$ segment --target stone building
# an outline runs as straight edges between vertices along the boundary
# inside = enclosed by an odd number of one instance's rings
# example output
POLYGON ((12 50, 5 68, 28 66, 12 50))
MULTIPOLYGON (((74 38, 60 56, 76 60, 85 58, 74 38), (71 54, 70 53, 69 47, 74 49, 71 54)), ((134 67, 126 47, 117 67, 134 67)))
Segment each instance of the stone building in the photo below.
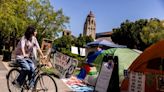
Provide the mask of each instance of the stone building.
POLYGON ((88 15, 84 24, 83 35, 90 36, 94 39, 95 39, 96 35, 96 23, 94 14, 93 14, 91 10, 90 13, 88 15))
POLYGON ((66 36, 71 36, 71 31, 66 29, 64 30, 62 35, 64 36, 68 35, 66 36))

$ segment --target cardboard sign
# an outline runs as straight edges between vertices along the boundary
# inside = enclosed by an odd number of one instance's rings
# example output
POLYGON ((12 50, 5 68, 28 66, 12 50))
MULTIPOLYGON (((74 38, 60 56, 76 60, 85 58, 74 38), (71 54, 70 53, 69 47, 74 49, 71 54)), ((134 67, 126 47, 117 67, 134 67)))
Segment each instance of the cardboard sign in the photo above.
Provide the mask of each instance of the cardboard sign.
POLYGON ((134 72, 130 72, 130 78, 129 83, 130 81, 129 86, 129 91, 127 92, 145 92, 145 75, 142 73, 134 72))
POLYGON ((75 70, 69 71, 69 69, 72 65, 73 66, 76 68, 78 64, 78 60, 72 58, 59 52, 56 52, 54 55, 54 56, 53 60, 55 65, 53 65, 57 71, 56 70, 57 75, 59 75, 61 77, 65 77, 66 72, 72 72, 75 70))
POLYGON ((113 61, 109 62, 112 64, 110 64, 107 62, 103 62, 99 76, 97 80, 97 81, 95 89, 96 92, 107 92, 108 87, 110 79, 111 79, 111 77, 114 65, 113 61))

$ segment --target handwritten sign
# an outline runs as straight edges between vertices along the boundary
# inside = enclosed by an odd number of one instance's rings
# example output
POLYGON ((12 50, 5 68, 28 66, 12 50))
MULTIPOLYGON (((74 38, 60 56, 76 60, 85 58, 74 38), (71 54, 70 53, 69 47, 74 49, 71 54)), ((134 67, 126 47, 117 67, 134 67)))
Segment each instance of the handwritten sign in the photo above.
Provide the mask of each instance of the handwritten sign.
POLYGON ((73 66, 76 68, 78 64, 78 60, 72 58, 59 52, 56 52, 54 55, 54 59, 52 60, 56 63, 55 64, 54 66, 57 71, 57 75, 61 76, 59 77, 64 77, 67 72, 71 74, 71 72, 75 71, 71 69, 72 71, 69 70, 70 67, 73 66))
POLYGON ((145 75, 142 73, 134 72, 130 72, 130 79, 129 83, 130 81, 129 85, 130 83, 129 88, 129 92, 145 92, 145 75))
POLYGON ((107 92, 108 87, 111 77, 114 65, 115 64, 111 61, 110 63, 112 64, 106 63, 108 62, 103 62, 101 70, 98 78, 97 81, 95 89, 96 92, 107 92))

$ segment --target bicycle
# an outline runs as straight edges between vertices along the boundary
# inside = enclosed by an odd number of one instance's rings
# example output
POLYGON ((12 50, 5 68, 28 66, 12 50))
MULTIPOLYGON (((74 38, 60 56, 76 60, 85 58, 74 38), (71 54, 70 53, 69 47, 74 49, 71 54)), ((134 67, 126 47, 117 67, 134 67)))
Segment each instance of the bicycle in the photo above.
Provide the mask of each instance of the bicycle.
POLYGON ((43 72, 42 73, 41 68, 47 65, 44 64, 38 64, 36 68, 35 67, 34 76, 34 87, 31 90, 30 85, 29 83, 30 81, 27 77, 26 75, 26 78, 22 86, 21 87, 17 87, 15 83, 16 80, 19 75, 22 68, 21 67, 19 63, 13 62, 15 63, 11 63, 10 66, 11 67, 13 67, 8 73, 6 77, 7 79, 7 85, 9 92, 24 92, 25 90, 33 92, 56 92, 58 91, 57 86, 57 85, 51 74, 45 73, 47 72, 43 72))

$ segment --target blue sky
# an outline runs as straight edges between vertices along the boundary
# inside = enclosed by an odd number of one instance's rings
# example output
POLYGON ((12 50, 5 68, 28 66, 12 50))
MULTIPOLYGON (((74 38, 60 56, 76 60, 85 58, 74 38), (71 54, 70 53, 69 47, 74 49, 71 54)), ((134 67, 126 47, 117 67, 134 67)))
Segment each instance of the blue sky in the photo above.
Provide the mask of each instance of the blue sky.
POLYGON ((70 22, 67 26, 69 27, 67 29, 71 30, 73 35, 77 36, 81 33, 83 33, 83 28, 86 17, 89 13, 91 10, 94 14, 96 19, 96 33, 111 31, 114 28, 120 27, 120 24, 126 20, 127 19, 131 21, 135 21, 140 19, 144 19, 157 18, 161 20, 164 20, 164 0, 50 0, 51 4, 54 8, 56 10, 60 9, 62 8, 65 15, 69 17, 70 17, 70 22))

